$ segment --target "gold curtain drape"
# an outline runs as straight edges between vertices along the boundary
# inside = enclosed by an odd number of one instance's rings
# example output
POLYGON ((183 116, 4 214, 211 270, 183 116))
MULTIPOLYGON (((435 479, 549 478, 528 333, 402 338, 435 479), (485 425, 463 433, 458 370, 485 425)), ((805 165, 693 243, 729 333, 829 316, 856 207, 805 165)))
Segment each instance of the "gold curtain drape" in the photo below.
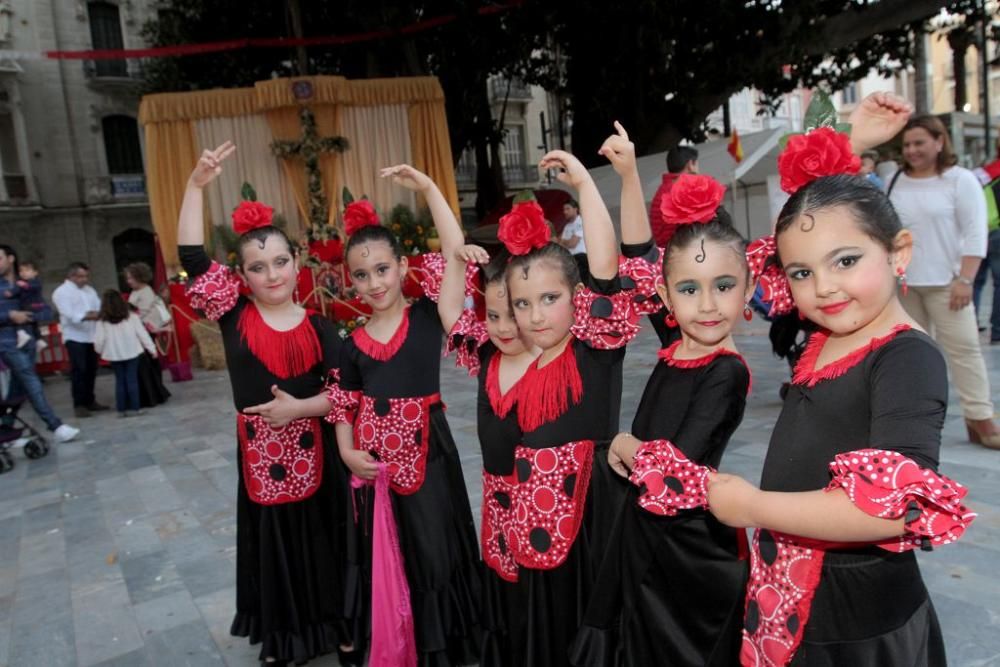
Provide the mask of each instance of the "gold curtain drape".
MULTIPOLYGON (((320 136, 335 136, 342 133, 342 107, 376 107, 386 105, 407 105, 412 164, 432 177, 457 214, 458 198, 445 111, 443 90, 435 77, 352 80, 334 76, 315 76, 302 79, 277 79, 259 82, 253 88, 208 90, 185 93, 165 93, 145 96, 140 106, 139 121, 145 126, 148 192, 154 227, 160 237, 167 264, 176 263, 176 225, 186 180, 200 152, 192 122, 207 118, 240 116, 263 113, 275 139, 299 140, 302 133, 299 111, 300 104, 308 104, 315 115, 320 136), (295 99, 293 84, 306 80, 312 87, 312 96, 304 100, 295 99)), ((330 223, 334 220, 340 206, 340 194, 335 185, 345 178, 341 156, 326 154, 320 160, 324 188, 330 207, 330 223)), ((284 159, 283 169, 294 192, 297 206, 304 220, 308 220, 308 196, 307 179, 301 159, 284 159)), ((364 151, 367 144, 377 138, 347 136, 351 151, 364 151)))
MULTIPOLYGON (((181 204, 188 177, 201 153, 195 141, 194 127, 188 119, 153 123, 146 125, 147 187, 152 218, 155 230, 158 235, 165 264, 169 266, 178 264, 177 241, 177 224, 181 204)), ((206 212, 205 218, 206 239, 210 239, 210 215, 206 212)))

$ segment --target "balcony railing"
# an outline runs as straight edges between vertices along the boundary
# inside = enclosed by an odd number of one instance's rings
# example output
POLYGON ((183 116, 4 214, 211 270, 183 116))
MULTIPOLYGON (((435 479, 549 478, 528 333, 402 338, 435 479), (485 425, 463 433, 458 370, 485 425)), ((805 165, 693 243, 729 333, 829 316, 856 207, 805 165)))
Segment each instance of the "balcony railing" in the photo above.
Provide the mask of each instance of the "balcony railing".
POLYGON ((490 80, 490 92, 492 101, 501 101, 506 97, 511 101, 530 101, 533 97, 530 87, 522 81, 518 79, 509 80, 510 84, 509 95, 508 92, 508 79, 500 77, 496 77, 490 80))
POLYGON ((540 179, 538 169, 533 165, 515 164, 513 165, 504 165, 503 170, 505 183, 509 186, 520 185, 534 185, 538 183, 540 179))
POLYGON ((88 177, 83 179, 84 200, 86 204, 105 204, 144 201, 147 197, 144 174, 118 174, 109 176, 88 177))
POLYGON ((141 81, 144 77, 144 69, 141 59, 119 59, 117 60, 83 60, 83 66, 85 75, 88 80, 97 83, 129 83, 141 81))

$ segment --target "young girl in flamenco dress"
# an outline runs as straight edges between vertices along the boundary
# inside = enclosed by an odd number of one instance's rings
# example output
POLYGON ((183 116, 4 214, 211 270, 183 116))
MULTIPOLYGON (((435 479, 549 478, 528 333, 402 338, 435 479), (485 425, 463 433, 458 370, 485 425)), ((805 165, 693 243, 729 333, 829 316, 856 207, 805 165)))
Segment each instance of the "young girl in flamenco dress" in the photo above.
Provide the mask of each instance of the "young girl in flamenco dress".
MULTIPOLYGON (((520 332, 509 301, 504 274, 510 255, 504 250, 491 259, 482 248, 469 245, 448 258, 441 290, 440 308, 443 323, 448 330, 447 349, 456 353, 456 363, 477 377, 477 429, 483 462, 480 546, 484 563, 483 582, 483 641, 479 660, 482 667, 502 667, 513 664, 508 626, 510 618, 524 612, 516 596, 518 567, 506 542, 514 482, 514 449, 521 442, 517 418, 517 398, 521 380, 540 352, 520 332), (485 318, 480 320, 474 308, 464 308, 466 267, 480 264, 485 302, 485 318)), ((537 202, 515 203, 513 215, 518 216, 522 207, 529 207, 535 215, 541 215, 537 202)))
MULTIPOLYGON (((940 628, 913 552, 955 542, 975 516, 961 503, 967 489, 937 472, 948 388, 946 366, 938 346, 905 314, 896 292, 903 289, 913 242, 884 193, 856 175, 860 161, 851 151, 861 142, 824 127, 792 138, 778 161, 783 189, 792 194, 779 215, 775 235, 750 245, 751 266, 785 302, 793 301, 800 314, 818 326, 799 362, 769 445, 759 489, 738 477, 720 473, 709 476, 708 502, 711 512, 727 526, 755 528, 745 607, 741 661, 742 665, 945 665, 946 659, 940 628)), ((873 144, 894 135, 909 114, 908 104, 884 94, 864 100, 886 131, 873 144)), ((872 129, 855 121, 854 132, 872 129)))
POLYGON ((608 462, 632 483, 617 520, 584 622, 573 649, 575 665, 710 665, 729 666, 738 662, 743 594, 747 569, 745 532, 724 526, 704 508, 707 471, 718 467, 728 441, 742 419, 751 379, 747 364, 737 351, 731 335, 753 292, 743 241, 721 204, 725 189, 709 175, 682 175, 662 203, 663 217, 673 231, 661 252, 655 247, 645 210, 632 143, 619 125, 617 134, 609 138, 602 149, 622 175, 623 275, 634 275, 638 293, 655 291, 682 335, 680 340, 659 351, 659 360, 646 385, 630 433, 620 433, 611 444, 608 462), (656 262, 645 270, 633 271, 644 263, 656 262))
POLYGON ((180 214, 178 237, 180 259, 191 280, 187 292, 193 305, 220 325, 237 415, 238 458, 236 612, 230 633, 261 644, 260 659, 264 665, 300 664, 337 649, 344 663, 357 659, 351 652, 360 611, 348 598, 349 578, 357 576, 357 568, 347 557, 357 549, 352 544, 353 527, 347 472, 337 455, 333 431, 318 418, 330 411, 325 389, 329 371, 336 369, 341 340, 329 321, 298 306, 292 298, 297 276, 296 250, 282 231, 270 225, 271 209, 257 202, 244 202, 234 214, 234 227, 240 235, 238 254, 239 267, 235 272, 210 260, 203 248, 203 190, 222 172, 222 163, 236 148, 230 141, 212 151, 204 151, 189 179, 180 214), (243 287, 249 288, 250 297, 240 295, 243 287))
POLYGON ((604 551, 605 530, 603 514, 613 515, 616 496, 624 496, 616 477, 604 462, 608 444, 617 431, 620 402, 624 345, 637 331, 617 279, 618 252, 610 217, 586 169, 576 158, 560 150, 545 155, 540 167, 559 169, 559 179, 578 190, 591 274, 586 288, 580 285, 577 264, 564 247, 550 241, 548 229, 540 212, 528 207, 513 210, 497 234, 512 257, 506 268, 506 286, 520 334, 542 352, 523 375, 517 388, 516 411, 520 439, 513 452, 513 474, 495 497, 498 510, 503 510, 503 544, 517 566, 516 596, 517 612, 508 617, 510 664, 540 666, 569 664, 568 649, 582 619, 596 568, 604 551))
MULTIPOLYGON (((341 457, 357 478, 373 480, 382 464, 389 476, 391 505, 408 588, 417 663, 426 666, 468 664, 478 660, 480 633, 480 564, 472 515, 459 457, 448 425, 440 393, 440 367, 443 327, 436 302, 441 279, 425 273, 424 296, 409 304, 401 289, 409 265, 398 241, 378 220, 371 205, 362 200, 344 215, 349 238, 344 252, 350 277, 357 294, 374 310, 370 320, 345 340, 341 356, 339 383, 331 389, 331 421, 335 422, 341 457)), ((426 176, 405 165, 384 169, 382 175, 422 194, 437 221, 452 215, 441 193, 426 176)), ((462 242, 461 232, 444 224, 439 230, 444 254, 453 254, 462 242)), ((364 511, 364 534, 371 535, 371 514, 364 511)), ((358 506, 371 507, 369 491, 358 506)))

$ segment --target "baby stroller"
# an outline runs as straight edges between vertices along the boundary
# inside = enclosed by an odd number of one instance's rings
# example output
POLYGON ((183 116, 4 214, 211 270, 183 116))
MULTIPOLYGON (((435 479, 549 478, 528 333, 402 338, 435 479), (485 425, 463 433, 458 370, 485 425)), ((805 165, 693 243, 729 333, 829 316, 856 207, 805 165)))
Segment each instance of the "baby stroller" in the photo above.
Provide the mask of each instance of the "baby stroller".
POLYGON ((46 455, 50 449, 48 443, 42 434, 17 414, 27 398, 22 395, 13 395, 10 371, 0 361, 0 475, 10 470, 16 465, 9 449, 22 448, 29 459, 37 459, 46 455))

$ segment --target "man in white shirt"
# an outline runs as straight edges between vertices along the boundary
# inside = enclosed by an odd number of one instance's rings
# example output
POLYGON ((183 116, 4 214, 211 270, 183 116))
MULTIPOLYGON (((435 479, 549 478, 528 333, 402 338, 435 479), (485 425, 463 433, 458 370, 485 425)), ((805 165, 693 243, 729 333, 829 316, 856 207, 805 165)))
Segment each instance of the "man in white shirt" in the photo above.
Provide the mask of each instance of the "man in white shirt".
POLYGON ((68 268, 66 280, 53 292, 52 299, 59 313, 62 337, 69 356, 71 369, 71 384, 75 415, 80 418, 89 416, 92 411, 107 410, 108 406, 100 404, 95 399, 94 388, 99 359, 93 345, 96 320, 100 309, 100 299, 96 291, 89 284, 89 267, 81 262, 74 262, 68 268))
POLYGON ((579 204, 573 199, 569 199, 563 207, 564 216, 567 221, 562 230, 558 243, 567 249, 574 257, 579 267, 581 280, 585 279, 589 273, 589 264, 587 260, 583 231, 583 221, 579 214, 579 204))

